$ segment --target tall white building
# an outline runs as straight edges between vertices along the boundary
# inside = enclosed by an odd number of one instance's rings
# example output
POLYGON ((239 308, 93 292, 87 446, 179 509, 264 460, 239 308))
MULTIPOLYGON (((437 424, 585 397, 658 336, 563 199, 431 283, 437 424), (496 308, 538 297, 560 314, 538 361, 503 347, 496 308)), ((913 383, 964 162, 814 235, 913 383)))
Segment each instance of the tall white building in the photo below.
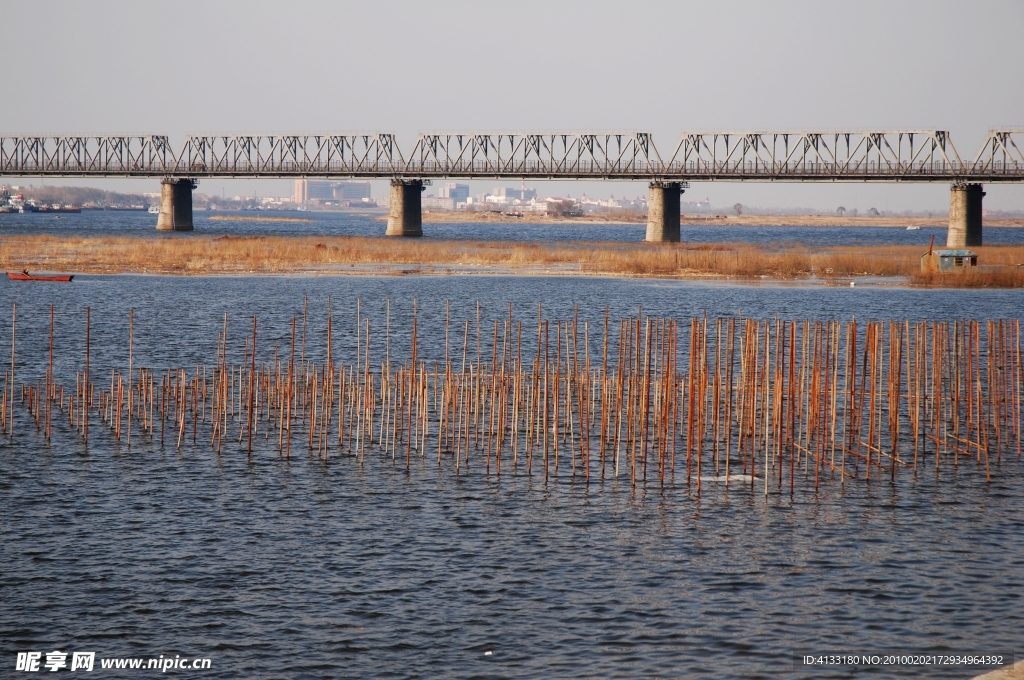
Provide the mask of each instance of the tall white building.
POLYGON ((293 198, 296 203, 301 204, 313 200, 360 200, 364 198, 369 199, 371 195, 371 187, 370 182, 296 179, 293 198))
POLYGON ((535 189, 522 189, 510 187, 495 187, 492 191, 491 195, 497 197, 507 199, 499 202, 511 202, 517 199, 524 202, 536 197, 537 194, 535 189))
POLYGON ((453 199, 456 203, 461 202, 465 202, 469 195, 469 185, 453 183, 447 183, 438 189, 438 198, 448 198, 453 199))

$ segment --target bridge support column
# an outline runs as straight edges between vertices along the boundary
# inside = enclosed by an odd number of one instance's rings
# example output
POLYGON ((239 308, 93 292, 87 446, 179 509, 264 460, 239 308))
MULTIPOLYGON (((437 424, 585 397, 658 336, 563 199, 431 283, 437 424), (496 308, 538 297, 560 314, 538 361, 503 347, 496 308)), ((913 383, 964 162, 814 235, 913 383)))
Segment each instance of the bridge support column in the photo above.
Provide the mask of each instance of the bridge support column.
POLYGON ((951 194, 947 240, 947 248, 962 248, 982 245, 982 201, 985 193, 981 184, 960 184, 951 186, 951 194))
POLYGON ((386 231, 386 236, 417 237, 422 235, 421 193, 424 189, 423 180, 405 180, 397 179, 391 181, 390 210, 386 231))
POLYGON ((653 182, 649 185, 648 220, 645 240, 649 242, 680 242, 680 196, 682 192, 680 182, 653 182))
POLYGON ((165 178, 161 183, 161 205, 156 228, 158 230, 183 231, 193 231, 192 191, 194 187, 193 179, 165 178))

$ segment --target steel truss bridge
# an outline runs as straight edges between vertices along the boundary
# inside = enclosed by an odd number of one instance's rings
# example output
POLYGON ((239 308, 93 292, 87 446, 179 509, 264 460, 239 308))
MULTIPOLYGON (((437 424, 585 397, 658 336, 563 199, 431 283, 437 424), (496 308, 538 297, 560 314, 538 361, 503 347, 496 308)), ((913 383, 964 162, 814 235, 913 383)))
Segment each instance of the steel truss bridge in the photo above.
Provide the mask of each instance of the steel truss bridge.
POLYGON ((642 132, 586 133, 454 133, 420 134, 408 156, 400 151, 395 134, 189 135, 181 147, 173 147, 168 136, 0 136, 0 176, 248 178, 389 178, 394 180, 444 178, 483 179, 585 179, 673 181, 802 181, 949 182, 955 184, 1024 181, 1023 129, 992 130, 975 156, 961 156, 947 131, 718 132, 684 133, 668 154, 658 150, 651 134, 642 132))

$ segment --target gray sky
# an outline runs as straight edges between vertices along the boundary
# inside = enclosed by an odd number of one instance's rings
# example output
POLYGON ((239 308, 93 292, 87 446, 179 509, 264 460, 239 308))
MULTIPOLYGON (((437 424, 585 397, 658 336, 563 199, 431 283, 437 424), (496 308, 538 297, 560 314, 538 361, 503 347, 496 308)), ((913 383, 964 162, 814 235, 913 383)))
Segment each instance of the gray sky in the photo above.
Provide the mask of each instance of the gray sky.
MULTIPOLYGON (((1020 54, 1024 1, 1006 1, 706 2, 364 2, 189 2, 5 2, 1 3, 4 29, 0 52, 6 80, 0 134, 136 133, 169 135, 178 146, 186 133, 395 132, 407 150, 421 131, 645 130, 653 133, 659 149, 671 151, 683 130, 948 129, 961 155, 973 157, 991 126, 1024 126, 1024 59, 1020 54)), ((949 206, 947 185, 773 185, 695 183, 685 198, 709 196, 715 205, 804 206, 821 208, 942 209, 949 206)), ((647 191, 642 183, 551 183, 538 187, 543 194, 638 195, 647 191)), ((291 194, 288 181, 230 182, 208 180, 200 188, 208 193, 291 194)), ((1024 209, 1024 187, 989 185, 986 209, 1024 209)), ((101 184, 109 189, 157 191, 157 182, 109 180, 101 184)), ((474 194, 495 185, 491 181, 472 184, 474 194)))

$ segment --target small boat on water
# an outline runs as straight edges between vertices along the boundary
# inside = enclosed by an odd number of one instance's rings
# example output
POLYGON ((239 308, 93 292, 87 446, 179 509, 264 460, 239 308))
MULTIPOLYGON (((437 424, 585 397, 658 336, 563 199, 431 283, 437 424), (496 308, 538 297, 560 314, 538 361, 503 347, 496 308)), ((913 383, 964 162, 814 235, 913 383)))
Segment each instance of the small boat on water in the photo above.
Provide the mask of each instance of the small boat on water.
POLYGON ((160 208, 156 206, 150 206, 148 209, 148 213, 151 214, 155 214, 159 215, 160 212, 160 208))
POLYGON ((906 230, 911 230, 911 231, 915 230, 919 230, 922 228, 919 226, 908 226, 907 225, 906 230))
POLYGON ((40 275, 30 274, 26 269, 20 272, 7 272, 7 275, 10 280, 25 281, 40 281, 63 282, 71 282, 74 275, 40 275))

